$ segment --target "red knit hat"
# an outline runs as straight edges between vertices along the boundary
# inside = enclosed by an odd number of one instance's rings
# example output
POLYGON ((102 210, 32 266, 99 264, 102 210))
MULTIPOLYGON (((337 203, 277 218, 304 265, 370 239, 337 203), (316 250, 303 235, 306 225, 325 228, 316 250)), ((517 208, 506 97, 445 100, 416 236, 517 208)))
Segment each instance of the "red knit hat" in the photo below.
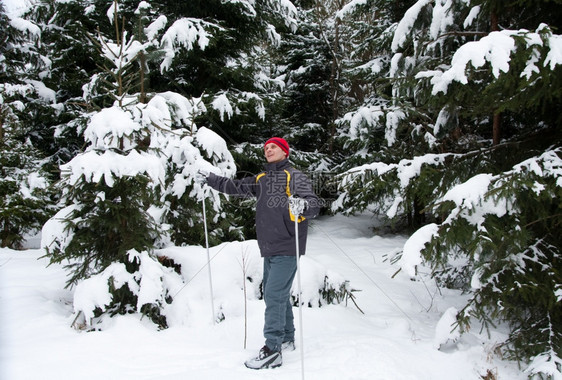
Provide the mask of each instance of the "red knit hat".
POLYGON ((276 144, 277 146, 283 150, 287 157, 289 156, 289 152, 290 150, 289 145, 285 139, 278 137, 272 137, 265 142, 264 147, 269 144, 272 143, 276 144))

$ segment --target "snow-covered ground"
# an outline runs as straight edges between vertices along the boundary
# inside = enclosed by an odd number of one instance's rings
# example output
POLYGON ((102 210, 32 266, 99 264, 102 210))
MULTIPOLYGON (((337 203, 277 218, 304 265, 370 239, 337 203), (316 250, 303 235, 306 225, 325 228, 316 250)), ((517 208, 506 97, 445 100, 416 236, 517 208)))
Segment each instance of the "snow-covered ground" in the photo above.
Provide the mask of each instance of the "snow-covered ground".
MULTIPOLYGON (((255 354, 263 344, 263 301, 247 296, 248 333, 245 350, 244 301, 239 284, 228 283, 234 274, 243 279, 240 260, 244 252, 255 250, 253 242, 226 244, 211 249, 213 282, 215 290, 215 309, 222 308, 227 318, 218 324, 212 324, 207 271, 196 272, 173 302, 184 302, 184 306, 176 308, 175 323, 168 329, 159 332, 150 322, 135 315, 121 316, 105 322, 103 331, 89 332, 73 330, 73 292, 64 288, 67 273, 59 266, 47 266, 41 250, 16 251, 0 248, 0 380, 45 379, 297 379, 301 377, 301 348, 284 354, 284 366, 271 370, 253 371, 244 367, 243 362, 255 354)), ((437 287, 430 279, 412 281, 403 270, 393 277, 399 266, 390 264, 386 258, 401 250, 407 237, 373 236, 371 229, 374 222, 367 216, 352 217, 335 216, 316 219, 311 226, 307 257, 303 261, 303 276, 311 273, 310 264, 315 263, 351 281, 361 313, 352 303, 303 309, 304 341, 304 369, 306 379, 385 379, 478 380, 490 372, 498 379, 526 379, 514 363, 499 360, 494 353, 495 344, 506 337, 501 331, 493 331, 490 338, 480 332, 478 326, 455 342, 450 341, 436 348, 448 335, 447 311, 462 306, 464 296, 457 292, 437 287)), ((177 247, 167 250, 172 256, 199 255, 205 259, 205 250, 199 247, 177 247)), ((261 266, 255 252, 246 256, 247 266, 253 270, 261 266)), ((299 329, 298 312, 295 308, 295 321, 299 329)))

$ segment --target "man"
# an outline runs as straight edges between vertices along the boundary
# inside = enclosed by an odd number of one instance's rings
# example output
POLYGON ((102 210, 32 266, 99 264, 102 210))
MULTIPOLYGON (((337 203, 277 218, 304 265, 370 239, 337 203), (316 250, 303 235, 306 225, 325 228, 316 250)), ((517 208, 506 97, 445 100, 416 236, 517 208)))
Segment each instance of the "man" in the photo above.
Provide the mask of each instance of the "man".
POLYGON ((245 362, 246 367, 254 369, 274 368, 282 365, 282 349, 295 349, 294 342, 295 331, 290 293, 291 286, 297 269, 296 256, 295 227, 294 216, 289 207, 289 199, 305 210, 299 218, 299 255, 304 255, 307 237, 308 219, 316 216, 320 209, 319 199, 313 192, 310 180, 302 173, 291 166, 288 159, 290 149, 286 139, 274 137, 264 143, 264 151, 267 162, 264 172, 257 175, 239 180, 235 180, 210 173, 206 179, 208 185, 217 190, 231 195, 252 196, 257 198, 256 213, 256 232, 261 255, 264 259, 263 282, 264 299, 266 304, 264 330, 265 344, 257 356, 245 362))

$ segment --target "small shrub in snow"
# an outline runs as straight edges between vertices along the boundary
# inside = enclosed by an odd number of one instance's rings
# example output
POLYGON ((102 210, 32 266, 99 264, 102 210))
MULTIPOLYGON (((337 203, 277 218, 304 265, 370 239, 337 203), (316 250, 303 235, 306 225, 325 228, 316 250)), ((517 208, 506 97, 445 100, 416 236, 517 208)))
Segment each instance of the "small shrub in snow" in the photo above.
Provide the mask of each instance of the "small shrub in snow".
POLYGON ((132 249, 128 254, 128 263, 114 262, 102 272, 92 276, 77 285, 74 294, 74 310, 78 317, 82 314, 86 329, 94 327, 103 320, 102 315, 112 316, 118 314, 140 313, 144 315, 161 328, 168 327, 166 316, 166 307, 172 303, 174 294, 180 289, 183 282, 179 274, 172 269, 164 266, 152 255, 145 251, 140 253, 132 249))
POLYGON ((291 292, 291 298, 294 306, 298 306, 299 302, 310 307, 320 307, 331 304, 338 304, 346 302, 350 299, 355 303, 353 293, 356 290, 351 287, 349 282, 340 275, 334 272, 307 256, 301 256, 301 266, 302 295, 300 298, 296 284, 294 282, 291 292))

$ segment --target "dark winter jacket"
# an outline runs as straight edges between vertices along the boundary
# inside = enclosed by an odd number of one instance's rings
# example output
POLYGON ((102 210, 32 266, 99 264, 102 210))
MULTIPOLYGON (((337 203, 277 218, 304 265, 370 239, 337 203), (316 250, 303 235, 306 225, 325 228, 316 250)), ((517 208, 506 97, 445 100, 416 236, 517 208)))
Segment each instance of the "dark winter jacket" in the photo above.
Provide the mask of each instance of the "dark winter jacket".
POLYGON ((217 190, 227 194, 257 198, 256 213, 256 228, 258 243, 262 256, 289 255, 295 255, 296 250, 295 239, 295 228, 294 217, 290 214, 287 196, 291 195, 306 199, 309 207, 303 212, 303 217, 299 224, 299 252, 301 256, 305 254, 308 224, 308 220, 316 216, 320 209, 320 200, 313 192, 310 179, 303 173, 290 166, 288 159, 275 163, 269 163, 265 165, 265 171, 257 175, 239 180, 235 180, 211 174, 207 180, 208 185, 217 190))

